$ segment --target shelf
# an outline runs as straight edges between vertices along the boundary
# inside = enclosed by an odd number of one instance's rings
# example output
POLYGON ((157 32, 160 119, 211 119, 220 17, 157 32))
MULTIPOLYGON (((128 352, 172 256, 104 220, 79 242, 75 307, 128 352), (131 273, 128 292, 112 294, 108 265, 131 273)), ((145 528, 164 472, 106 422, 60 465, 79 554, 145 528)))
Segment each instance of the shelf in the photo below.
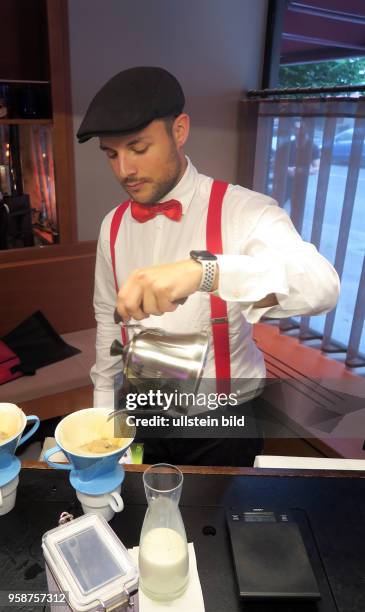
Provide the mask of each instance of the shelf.
POLYGON ((50 80, 26 80, 6 79, 0 79, 0 84, 36 84, 45 85, 50 84, 50 80))
POLYGON ((30 119, 14 118, 12 119, 0 119, 0 125, 43 125, 52 124, 54 120, 50 119, 40 119, 42 118, 36 119, 30 119))

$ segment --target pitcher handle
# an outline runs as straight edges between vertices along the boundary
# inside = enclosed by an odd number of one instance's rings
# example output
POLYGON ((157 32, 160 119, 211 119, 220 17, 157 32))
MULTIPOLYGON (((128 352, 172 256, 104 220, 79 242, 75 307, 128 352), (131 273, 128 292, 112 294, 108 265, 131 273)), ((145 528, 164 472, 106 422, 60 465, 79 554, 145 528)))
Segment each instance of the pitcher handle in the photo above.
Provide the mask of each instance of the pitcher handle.
POLYGON ((123 510, 124 508, 124 504, 123 500, 118 492, 114 491, 109 494, 109 504, 113 511, 115 512, 119 512, 123 510))
POLYGON ((63 452, 61 448, 57 445, 56 446, 49 449, 44 453, 44 459, 50 467, 51 467, 58 469, 69 470, 73 469, 71 464, 61 463, 54 462, 49 459, 52 455, 58 452, 63 452))
POLYGON ((21 437, 18 443, 18 447, 19 446, 27 440, 36 432, 39 427, 40 423, 40 420, 38 416, 34 415, 30 415, 26 417, 27 423, 33 421, 35 421, 33 427, 25 434, 21 437))

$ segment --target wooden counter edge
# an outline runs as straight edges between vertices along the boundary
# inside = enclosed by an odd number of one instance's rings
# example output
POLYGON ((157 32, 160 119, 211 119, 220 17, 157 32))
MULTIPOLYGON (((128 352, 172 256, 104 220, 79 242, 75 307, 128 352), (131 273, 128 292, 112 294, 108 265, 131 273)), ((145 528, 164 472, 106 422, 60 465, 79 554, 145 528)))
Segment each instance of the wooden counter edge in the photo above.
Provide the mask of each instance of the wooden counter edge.
MULTIPOLYGON (((300 470, 280 468, 272 469, 265 468, 206 466, 188 466, 180 465, 179 468, 186 474, 214 475, 247 476, 266 476, 289 477, 302 477, 349 478, 365 478, 365 471, 355 470, 308 470, 300 469, 300 470)), ((22 460, 22 468, 49 469, 53 469, 44 462, 28 460, 22 460)), ((133 472, 142 473, 148 466, 147 464, 137 465, 126 464, 124 467, 126 472, 133 472)))

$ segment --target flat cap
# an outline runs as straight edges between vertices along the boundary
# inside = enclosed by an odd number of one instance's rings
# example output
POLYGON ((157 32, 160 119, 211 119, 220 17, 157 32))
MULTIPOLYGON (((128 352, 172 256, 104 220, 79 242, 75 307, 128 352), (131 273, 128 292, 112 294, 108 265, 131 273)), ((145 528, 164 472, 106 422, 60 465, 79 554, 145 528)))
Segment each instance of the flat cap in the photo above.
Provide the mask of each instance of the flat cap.
POLYGON ((152 120, 172 115, 176 116, 182 112, 185 102, 183 90, 175 77, 163 68, 157 67, 135 67, 123 71, 111 78, 97 93, 90 104, 83 120, 77 133, 77 137, 80 143, 84 142, 95 136, 110 135, 129 132, 145 128, 152 120))

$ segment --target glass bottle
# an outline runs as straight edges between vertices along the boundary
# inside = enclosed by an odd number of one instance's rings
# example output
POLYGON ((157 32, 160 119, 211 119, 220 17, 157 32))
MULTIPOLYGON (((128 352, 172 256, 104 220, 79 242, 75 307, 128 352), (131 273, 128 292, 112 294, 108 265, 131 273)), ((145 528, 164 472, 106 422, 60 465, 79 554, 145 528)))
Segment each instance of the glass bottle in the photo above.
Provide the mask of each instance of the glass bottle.
POLYGON ((37 99, 35 86, 30 84, 26 84, 23 88, 21 95, 21 118, 34 118, 38 117, 37 106, 37 99))
POLYGON ((182 488, 183 474, 177 467, 161 463, 150 467, 143 473, 143 479, 148 506, 144 520, 140 537, 139 554, 140 585, 143 591, 149 598, 159 600, 171 600, 180 596, 187 587, 189 576, 189 560, 186 534, 180 511, 178 506, 182 488))
POLYGON ((0 83, 0 119, 4 119, 4 118, 8 117, 9 111, 8 105, 9 99, 8 86, 0 83))

